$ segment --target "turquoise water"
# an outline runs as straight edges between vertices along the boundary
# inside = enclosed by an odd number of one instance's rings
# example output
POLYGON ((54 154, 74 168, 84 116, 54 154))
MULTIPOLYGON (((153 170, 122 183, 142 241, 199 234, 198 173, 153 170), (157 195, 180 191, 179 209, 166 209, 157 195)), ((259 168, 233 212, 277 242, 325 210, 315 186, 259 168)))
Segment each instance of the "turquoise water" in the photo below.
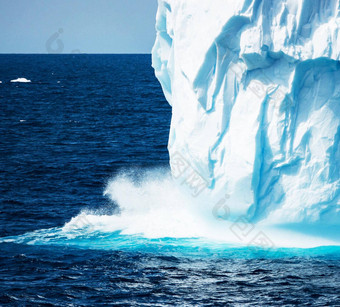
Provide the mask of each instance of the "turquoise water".
POLYGON ((340 246, 326 246, 311 248, 274 248, 266 249, 255 246, 232 245, 219 242, 214 242, 200 238, 163 238, 151 239, 136 235, 125 235, 118 232, 109 233, 93 232, 89 234, 84 231, 65 234, 61 229, 50 229, 48 230, 40 230, 19 236, 3 238, 0 242, 35 245, 38 246, 66 246, 74 248, 115 251, 140 252, 189 257, 200 258, 211 257, 249 259, 256 258, 277 259, 291 257, 323 257, 327 259, 340 259, 340 246))

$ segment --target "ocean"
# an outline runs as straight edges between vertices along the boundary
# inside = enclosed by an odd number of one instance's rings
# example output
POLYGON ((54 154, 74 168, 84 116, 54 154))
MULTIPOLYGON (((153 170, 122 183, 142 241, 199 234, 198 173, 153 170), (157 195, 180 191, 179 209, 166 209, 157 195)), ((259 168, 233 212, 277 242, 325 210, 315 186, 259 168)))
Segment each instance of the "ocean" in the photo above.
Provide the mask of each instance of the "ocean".
MULTIPOLYGON (((0 163, 1 167, 0 188, 0 306, 165 306, 169 305, 188 306, 292 306, 297 305, 340 306, 340 249, 336 247, 323 247, 308 249, 294 249, 252 250, 246 247, 220 245, 199 238, 159 236, 147 237, 136 234, 138 230, 147 228, 150 221, 141 221, 142 214, 135 214, 139 201, 141 210, 158 208, 151 200, 160 199, 165 205, 174 192, 161 176, 169 171, 169 159, 167 148, 171 111, 152 69, 150 55, 0 55, 0 131, 0 163), (134 212, 133 218, 122 221, 113 217, 120 214, 119 202, 123 202, 128 211, 134 212), (32 82, 10 82, 18 78, 26 78, 32 82), (157 196, 145 198, 144 194, 150 192, 157 196), (138 203, 132 208, 128 207, 131 202, 138 203)), ((149 215, 153 218, 164 221, 163 215, 149 215)), ((178 228, 173 219, 169 223, 169 227, 178 228)), ((173 215, 182 214, 174 207, 173 215)))

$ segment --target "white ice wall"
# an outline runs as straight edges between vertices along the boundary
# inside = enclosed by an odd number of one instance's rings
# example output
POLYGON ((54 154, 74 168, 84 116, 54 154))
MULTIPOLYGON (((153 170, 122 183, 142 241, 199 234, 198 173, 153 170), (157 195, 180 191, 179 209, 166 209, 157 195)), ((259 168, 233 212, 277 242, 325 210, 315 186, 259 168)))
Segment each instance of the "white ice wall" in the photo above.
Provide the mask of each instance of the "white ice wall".
POLYGON ((156 28, 157 36, 152 55, 154 69, 173 112, 168 146, 173 173, 181 180, 177 159, 182 159, 205 180, 213 200, 227 194, 233 217, 243 213, 255 221, 266 220, 277 223, 313 222, 324 223, 340 223, 339 189, 340 183, 340 151, 339 147, 340 131, 339 119, 340 113, 340 25, 339 0, 159 0, 156 28))

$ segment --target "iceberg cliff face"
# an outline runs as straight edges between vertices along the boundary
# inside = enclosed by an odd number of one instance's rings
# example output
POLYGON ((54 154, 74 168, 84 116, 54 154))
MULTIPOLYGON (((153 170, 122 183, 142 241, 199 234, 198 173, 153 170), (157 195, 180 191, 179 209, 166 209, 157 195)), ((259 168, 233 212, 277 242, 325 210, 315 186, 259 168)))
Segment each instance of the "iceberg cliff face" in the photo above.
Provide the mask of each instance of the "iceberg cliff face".
POLYGON ((340 132, 340 25, 339 0, 213 0, 159 0, 156 28, 157 38, 152 52, 154 69, 173 112, 168 148, 173 172, 178 172, 178 156, 187 162, 204 180, 213 200, 227 194, 232 219, 244 213, 253 221, 269 221, 273 223, 315 223, 340 224, 340 150, 339 146, 340 132))

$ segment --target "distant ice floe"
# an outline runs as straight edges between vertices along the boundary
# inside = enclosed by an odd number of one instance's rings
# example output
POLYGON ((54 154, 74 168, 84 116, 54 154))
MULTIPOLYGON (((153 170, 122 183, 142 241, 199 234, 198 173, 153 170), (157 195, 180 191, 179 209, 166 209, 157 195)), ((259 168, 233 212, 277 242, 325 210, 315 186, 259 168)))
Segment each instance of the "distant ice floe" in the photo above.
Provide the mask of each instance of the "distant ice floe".
POLYGON ((29 83, 32 81, 25 78, 18 78, 14 80, 9 81, 15 83, 17 82, 18 83, 29 83))

